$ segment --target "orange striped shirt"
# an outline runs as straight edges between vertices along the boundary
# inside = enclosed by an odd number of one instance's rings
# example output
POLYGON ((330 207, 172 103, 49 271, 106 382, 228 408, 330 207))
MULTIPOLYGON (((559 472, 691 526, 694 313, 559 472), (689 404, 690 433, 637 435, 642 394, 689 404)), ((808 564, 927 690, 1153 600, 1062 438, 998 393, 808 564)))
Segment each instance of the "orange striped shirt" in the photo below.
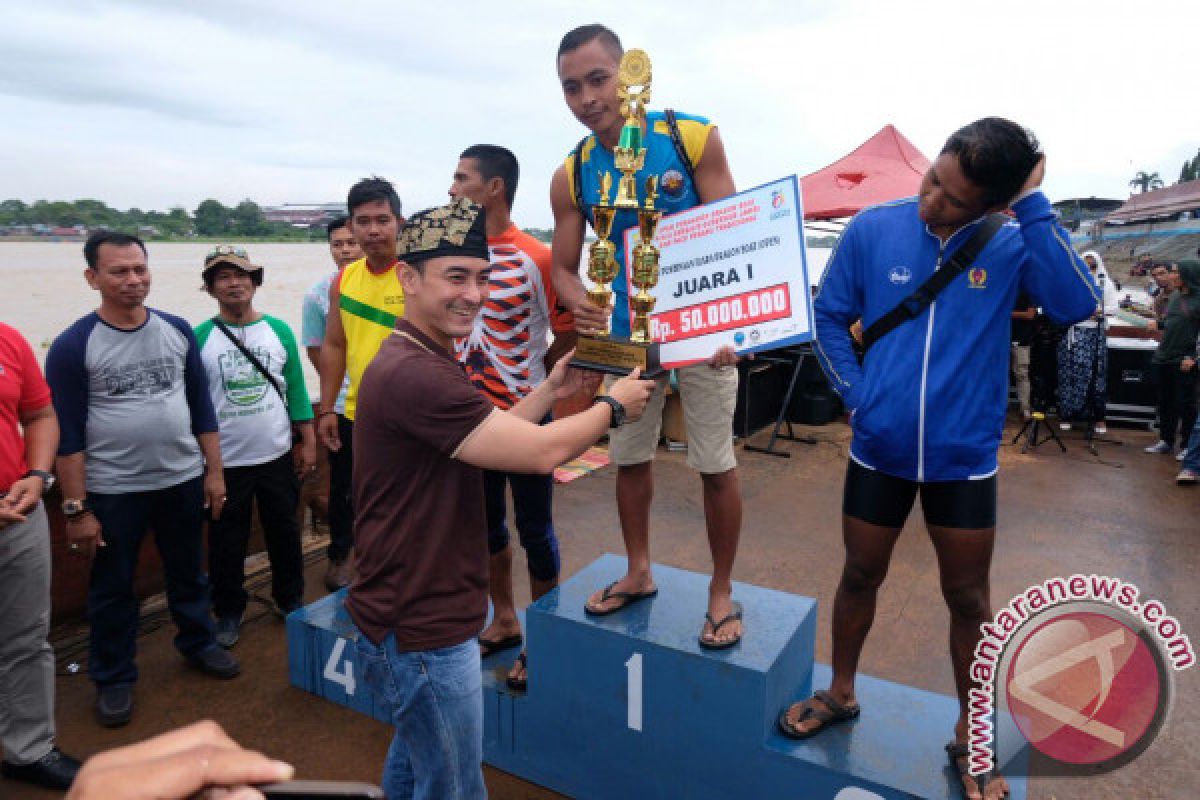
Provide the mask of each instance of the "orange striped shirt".
POLYGON ((492 268, 488 296, 469 336, 456 342, 456 353, 472 383, 500 409, 509 409, 545 379, 544 358, 549 345, 550 331, 570 330, 571 323, 556 306, 557 300, 551 279, 551 255, 549 247, 513 225, 503 233, 488 240, 492 268))

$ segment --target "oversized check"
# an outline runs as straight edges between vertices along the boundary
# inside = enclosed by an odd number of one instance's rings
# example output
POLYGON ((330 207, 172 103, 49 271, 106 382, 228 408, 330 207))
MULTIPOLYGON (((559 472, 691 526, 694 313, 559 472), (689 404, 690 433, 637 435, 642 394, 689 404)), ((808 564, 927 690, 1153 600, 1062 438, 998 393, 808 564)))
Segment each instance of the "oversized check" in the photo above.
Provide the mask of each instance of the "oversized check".
MULTIPOLYGON (((653 241, 661 251, 659 284, 651 292, 658 299, 651 320, 651 336, 661 344, 661 361, 665 367, 678 367, 707 360, 721 346, 730 345, 741 355, 809 341, 813 338, 811 302, 802 224, 803 213, 795 175, 663 218, 653 241)), ((625 264, 631 263, 631 252, 638 239, 635 225, 625 233, 625 264)), ((629 294, 637 292, 630 283, 629 294)))

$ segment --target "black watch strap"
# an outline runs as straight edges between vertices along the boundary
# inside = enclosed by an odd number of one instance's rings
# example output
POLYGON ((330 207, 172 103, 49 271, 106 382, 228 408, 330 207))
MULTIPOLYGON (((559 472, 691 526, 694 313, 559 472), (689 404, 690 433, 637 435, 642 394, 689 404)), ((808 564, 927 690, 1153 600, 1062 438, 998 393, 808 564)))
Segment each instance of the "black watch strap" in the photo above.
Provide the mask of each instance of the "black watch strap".
POLYGON ((593 404, 602 402, 610 406, 611 410, 611 415, 610 428, 617 428, 624 424, 626 415, 624 406, 614 398, 608 395, 599 395, 593 399, 593 404))
POLYGON ((29 469, 23 477, 39 477, 43 482, 43 494, 51 489, 56 481, 55 476, 51 473, 43 470, 33 469, 29 469))

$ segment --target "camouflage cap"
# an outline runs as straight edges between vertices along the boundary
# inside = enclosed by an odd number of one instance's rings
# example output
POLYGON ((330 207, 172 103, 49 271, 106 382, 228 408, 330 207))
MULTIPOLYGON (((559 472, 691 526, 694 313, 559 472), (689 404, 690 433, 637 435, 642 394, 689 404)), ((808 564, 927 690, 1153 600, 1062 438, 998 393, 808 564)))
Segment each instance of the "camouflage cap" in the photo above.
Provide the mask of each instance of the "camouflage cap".
POLYGON ((457 256, 488 259, 484 209, 465 198, 461 198, 446 205, 418 212, 408 219, 399 237, 397 255, 400 260, 413 264, 441 256, 457 256))

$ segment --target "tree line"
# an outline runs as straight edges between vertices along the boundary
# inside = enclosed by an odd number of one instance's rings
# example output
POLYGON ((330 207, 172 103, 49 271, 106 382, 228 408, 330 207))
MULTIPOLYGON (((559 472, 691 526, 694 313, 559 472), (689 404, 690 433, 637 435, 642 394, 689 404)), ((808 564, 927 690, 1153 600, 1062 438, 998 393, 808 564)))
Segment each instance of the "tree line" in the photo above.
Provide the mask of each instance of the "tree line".
POLYGON ((123 211, 111 207, 99 200, 51 201, 41 200, 28 204, 18 199, 0 201, 0 226, 29 226, 72 227, 81 225, 90 230, 102 228, 132 233, 152 228, 162 237, 215 236, 255 237, 262 236, 304 239, 324 236, 323 228, 312 232, 295 228, 288 223, 268 221, 257 204, 247 198, 231 208, 212 198, 202 201, 192 213, 179 205, 166 212, 133 208, 123 211))

